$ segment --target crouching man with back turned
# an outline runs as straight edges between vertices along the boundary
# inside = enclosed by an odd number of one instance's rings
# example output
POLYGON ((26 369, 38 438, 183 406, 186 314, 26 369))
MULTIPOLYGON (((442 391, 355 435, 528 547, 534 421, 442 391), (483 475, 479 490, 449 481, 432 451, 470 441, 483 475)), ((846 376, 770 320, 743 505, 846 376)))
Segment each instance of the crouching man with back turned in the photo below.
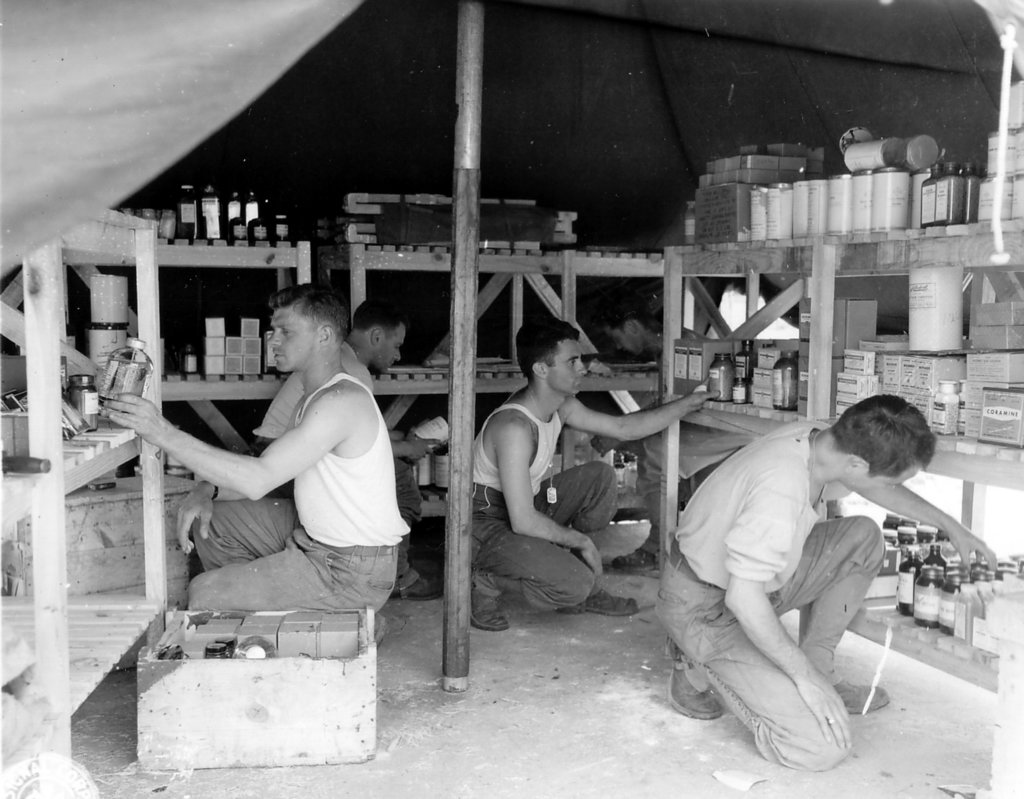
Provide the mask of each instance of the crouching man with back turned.
POLYGON ((577 328, 560 320, 526 324, 518 331, 516 341, 519 363, 528 383, 488 417, 474 443, 472 525, 473 576, 471 624, 480 630, 506 630, 510 623, 497 602, 503 592, 517 593, 534 607, 622 616, 637 612, 635 599, 613 596, 596 585, 602 571, 601 557, 590 535, 607 527, 617 508, 616 477, 611 466, 597 460, 547 477, 562 426, 625 440, 640 439, 666 427, 703 406, 707 393, 692 395, 649 410, 616 417, 586 408, 575 396, 585 373, 577 328))
MULTIPOLYGON (((752 731, 757 748, 767 760, 797 769, 828 770, 850 755, 852 744, 850 714, 861 714, 870 694, 869 687, 840 680, 834 672, 834 651, 882 565, 884 546, 879 527, 865 516, 822 520, 825 501, 853 492, 889 510, 942 528, 967 562, 975 549, 994 562, 994 553, 961 524, 901 485, 931 461, 936 441, 921 413, 902 399, 885 395, 868 398, 848 409, 831 428, 805 421, 788 425, 743 448, 724 462, 698 489, 683 512, 679 528, 673 534, 667 566, 662 569, 657 612, 670 635, 677 657, 669 682, 669 701, 676 710, 695 719, 713 719, 727 707, 752 731), (801 611, 800 643, 793 641, 777 618, 795 607, 801 611)), ((877 688, 867 709, 876 710, 889 702, 884 689, 877 688)))
POLYGON ((178 508, 178 535, 184 551, 190 551, 189 531, 194 520, 199 522, 195 543, 205 571, 189 585, 189 608, 213 610, 335 610, 370 606, 379 611, 389 597, 396 578, 396 546, 408 529, 397 508, 392 451, 386 426, 369 388, 345 371, 341 353, 347 330, 347 309, 334 293, 307 284, 282 290, 271 297, 273 339, 279 369, 300 375, 304 395, 292 424, 256 458, 212 447, 175 428, 145 399, 123 395, 107 404, 109 417, 177 458, 202 479, 178 508), (263 498, 269 491, 294 478, 295 500, 263 498))

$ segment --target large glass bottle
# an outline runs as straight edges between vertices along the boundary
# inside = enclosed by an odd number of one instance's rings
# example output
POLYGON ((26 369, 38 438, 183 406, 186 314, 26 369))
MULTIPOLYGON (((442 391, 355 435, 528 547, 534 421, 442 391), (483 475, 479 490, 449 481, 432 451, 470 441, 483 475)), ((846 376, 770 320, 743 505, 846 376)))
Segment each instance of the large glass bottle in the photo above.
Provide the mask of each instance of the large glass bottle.
POLYGON ((222 239, 221 212, 221 203, 214 186, 208 184, 205 188, 200 203, 200 238, 212 241, 222 239))
POLYGON ((964 223, 964 195, 965 185, 964 178, 960 173, 960 166, 955 162, 944 162, 942 176, 936 183, 934 224, 940 226, 960 224, 964 223))
POLYGON ((154 369, 152 361, 145 352, 145 342, 136 338, 129 338, 126 346, 111 353, 97 388, 101 403, 115 398, 121 394, 133 394, 141 397, 146 391, 154 369))
POLYGON ((785 352, 774 364, 772 372, 772 400, 773 408, 777 410, 796 410, 798 402, 798 385, 799 373, 797 360, 793 352, 785 352))
POLYGON ((735 379, 736 371, 731 356, 726 353, 717 353, 709 366, 708 387, 708 395, 710 399, 722 402, 731 402, 733 386, 735 379))

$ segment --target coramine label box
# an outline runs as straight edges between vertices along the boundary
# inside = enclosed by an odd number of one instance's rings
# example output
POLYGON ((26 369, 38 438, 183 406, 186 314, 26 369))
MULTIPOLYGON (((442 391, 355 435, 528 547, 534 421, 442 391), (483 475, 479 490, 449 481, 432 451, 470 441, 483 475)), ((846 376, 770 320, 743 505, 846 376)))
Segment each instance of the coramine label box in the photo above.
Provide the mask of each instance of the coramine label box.
POLYGON ((138 659, 138 759, 143 768, 157 770, 234 767, 269 767, 362 762, 373 758, 376 748, 376 686, 377 660, 373 629, 374 611, 369 608, 351 612, 358 615, 357 645, 354 656, 337 658, 303 657, 161 660, 156 653, 186 634, 189 611, 172 613, 164 636, 154 649, 143 649, 138 659))
POLYGON ((1020 447, 1024 447, 1024 390, 1006 390, 983 388, 979 439, 983 441, 1020 447))

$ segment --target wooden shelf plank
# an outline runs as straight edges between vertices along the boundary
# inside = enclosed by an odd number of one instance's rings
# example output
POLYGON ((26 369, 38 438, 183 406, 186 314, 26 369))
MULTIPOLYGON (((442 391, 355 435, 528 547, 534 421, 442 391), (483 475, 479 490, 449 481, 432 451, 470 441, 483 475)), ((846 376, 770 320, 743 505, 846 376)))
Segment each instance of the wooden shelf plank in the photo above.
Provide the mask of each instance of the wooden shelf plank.
POLYGON ((265 269, 296 268, 299 264, 299 247, 272 246, 268 247, 194 245, 157 243, 157 262, 161 269, 165 267, 254 268, 265 269))
POLYGON ((900 615, 892 606, 892 600, 869 600, 855 616, 848 629, 852 632, 880 644, 884 643, 887 629, 891 627, 893 631, 892 650, 901 653, 993 692, 997 691, 998 673, 998 657, 975 648, 936 629, 930 630, 916 626, 912 618, 900 615))
POLYGON ((283 379, 272 378, 256 380, 237 380, 163 381, 162 386, 163 402, 209 400, 257 400, 272 399, 277 393, 283 383, 283 379))
MULTIPOLYGON (((134 595, 105 594, 67 597, 71 708, 72 712, 82 704, 91 692, 121 659, 138 641, 161 611, 159 603, 134 595)), ((0 601, 0 614, 3 624, 19 633, 29 645, 35 648, 35 636, 34 601, 32 597, 3 597, 0 601)))
POLYGON ((65 472, 65 491, 69 493, 85 485, 94 479, 135 457, 139 454, 139 444, 137 438, 129 442, 103 452, 65 472))

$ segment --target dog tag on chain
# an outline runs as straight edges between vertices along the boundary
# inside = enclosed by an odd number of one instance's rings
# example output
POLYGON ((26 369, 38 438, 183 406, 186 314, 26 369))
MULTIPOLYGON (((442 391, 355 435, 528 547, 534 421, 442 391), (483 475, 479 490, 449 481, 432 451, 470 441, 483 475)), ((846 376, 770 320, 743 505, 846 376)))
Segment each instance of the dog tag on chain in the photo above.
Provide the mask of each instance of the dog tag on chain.
POLYGON ((556 503, 557 499, 557 491, 555 487, 550 484, 546 491, 546 499, 548 504, 552 504, 556 503))

